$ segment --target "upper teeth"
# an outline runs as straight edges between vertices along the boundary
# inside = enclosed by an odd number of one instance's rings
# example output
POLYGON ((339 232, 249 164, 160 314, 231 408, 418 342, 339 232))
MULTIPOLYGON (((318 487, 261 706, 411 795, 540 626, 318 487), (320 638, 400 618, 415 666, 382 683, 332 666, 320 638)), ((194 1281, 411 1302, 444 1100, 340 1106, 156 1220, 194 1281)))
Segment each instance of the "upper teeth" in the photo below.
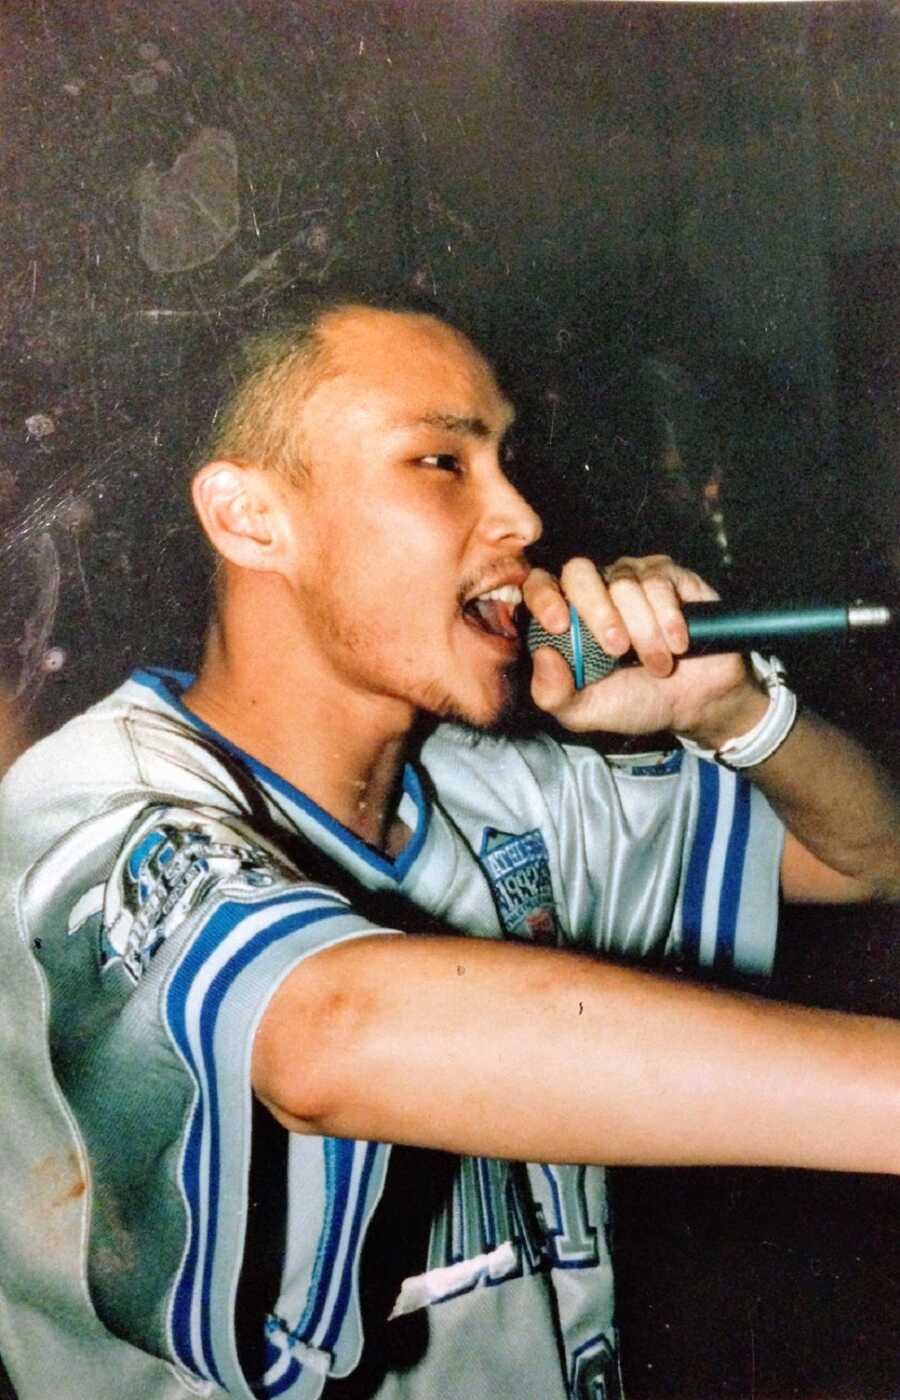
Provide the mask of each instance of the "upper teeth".
POLYGON ((478 601, 491 600, 501 601, 513 607, 522 603, 522 593, 519 587, 512 585, 506 585, 487 591, 478 596, 478 601))

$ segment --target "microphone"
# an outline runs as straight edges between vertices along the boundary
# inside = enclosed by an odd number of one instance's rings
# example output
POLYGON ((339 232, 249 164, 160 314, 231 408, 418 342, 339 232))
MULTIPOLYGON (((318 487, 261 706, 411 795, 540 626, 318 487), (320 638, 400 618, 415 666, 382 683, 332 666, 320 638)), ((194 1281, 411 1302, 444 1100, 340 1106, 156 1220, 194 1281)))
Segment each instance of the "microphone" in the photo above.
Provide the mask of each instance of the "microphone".
MULTIPOLYGON (((688 655, 745 650, 748 642, 755 647, 790 637, 803 638, 826 634, 847 634, 853 630, 891 627, 896 621, 895 611, 887 606, 859 604, 819 604, 807 606, 733 610, 720 601, 681 604, 689 635, 688 655)), ((577 689, 604 678, 631 656, 615 657, 604 651, 574 608, 570 608, 570 630, 562 634, 549 634, 533 616, 528 625, 526 643, 531 653, 543 646, 550 646, 564 657, 573 672, 577 689)))

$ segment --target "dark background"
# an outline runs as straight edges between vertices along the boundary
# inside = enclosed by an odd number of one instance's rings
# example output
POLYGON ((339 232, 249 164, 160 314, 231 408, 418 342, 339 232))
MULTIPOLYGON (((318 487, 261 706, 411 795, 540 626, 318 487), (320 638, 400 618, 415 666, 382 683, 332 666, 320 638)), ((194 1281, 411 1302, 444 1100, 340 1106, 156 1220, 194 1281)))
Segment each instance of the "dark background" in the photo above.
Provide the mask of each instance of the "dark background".
MULTIPOLYGON (((575 549, 599 558, 663 547, 696 565, 733 598, 897 598, 898 506, 898 8, 887 4, 716 5, 308 0, 7 1, 3 23, 4 232, 0 241, 0 694, 10 727, 35 737, 111 689, 138 660, 190 665, 203 629, 208 582, 183 503, 183 463, 208 402, 211 355, 290 287, 360 272, 411 282, 465 320, 502 367, 522 411, 519 471, 548 525, 541 557, 557 565, 575 549)), ((617 1172, 617 1247, 626 1377, 632 1399, 895 1400, 899 1395, 896 1188, 880 1180, 792 1172, 617 1172)), ((788 911, 775 994, 855 1010, 896 1014, 898 957, 890 911, 788 911)), ((897 764, 896 665, 891 647, 870 643, 797 647, 789 656, 802 693, 897 764)))

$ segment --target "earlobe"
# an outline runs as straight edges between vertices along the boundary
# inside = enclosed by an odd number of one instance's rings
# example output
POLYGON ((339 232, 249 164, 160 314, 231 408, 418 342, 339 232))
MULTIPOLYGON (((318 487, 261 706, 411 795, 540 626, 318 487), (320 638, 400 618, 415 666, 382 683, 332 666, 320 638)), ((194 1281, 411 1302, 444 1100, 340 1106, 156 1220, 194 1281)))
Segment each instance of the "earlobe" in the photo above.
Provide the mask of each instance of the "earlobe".
POLYGON ((192 484, 192 496, 199 519, 212 545, 221 556, 242 567, 260 570, 277 569, 278 536, 275 500, 259 472, 228 461, 216 461, 205 465, 196 475, 192 484))

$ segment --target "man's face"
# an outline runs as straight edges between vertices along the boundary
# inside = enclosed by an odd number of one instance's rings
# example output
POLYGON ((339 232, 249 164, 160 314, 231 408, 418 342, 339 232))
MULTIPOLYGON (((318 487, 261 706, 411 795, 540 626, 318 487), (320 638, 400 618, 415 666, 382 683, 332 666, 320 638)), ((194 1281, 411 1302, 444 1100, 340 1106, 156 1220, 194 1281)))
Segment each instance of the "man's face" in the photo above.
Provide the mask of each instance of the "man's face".
POLYGON ((482 726, 496 723, 509 698, 509 672, 519 647, 511 613, 528 568, 522 551, 540 536, 540 520, 505 477, 502 467, 503 440, 513 416, 485 361, 457 332, 429 317, 353 308, 330 316, 322 328, 339 372, 319 383, 304 405, 302 429, 308 477, 285 496, 297 543, 297 568, 291 580, 305 651, 323 678, 384 702, 404 725, 418 709, 482 726))

